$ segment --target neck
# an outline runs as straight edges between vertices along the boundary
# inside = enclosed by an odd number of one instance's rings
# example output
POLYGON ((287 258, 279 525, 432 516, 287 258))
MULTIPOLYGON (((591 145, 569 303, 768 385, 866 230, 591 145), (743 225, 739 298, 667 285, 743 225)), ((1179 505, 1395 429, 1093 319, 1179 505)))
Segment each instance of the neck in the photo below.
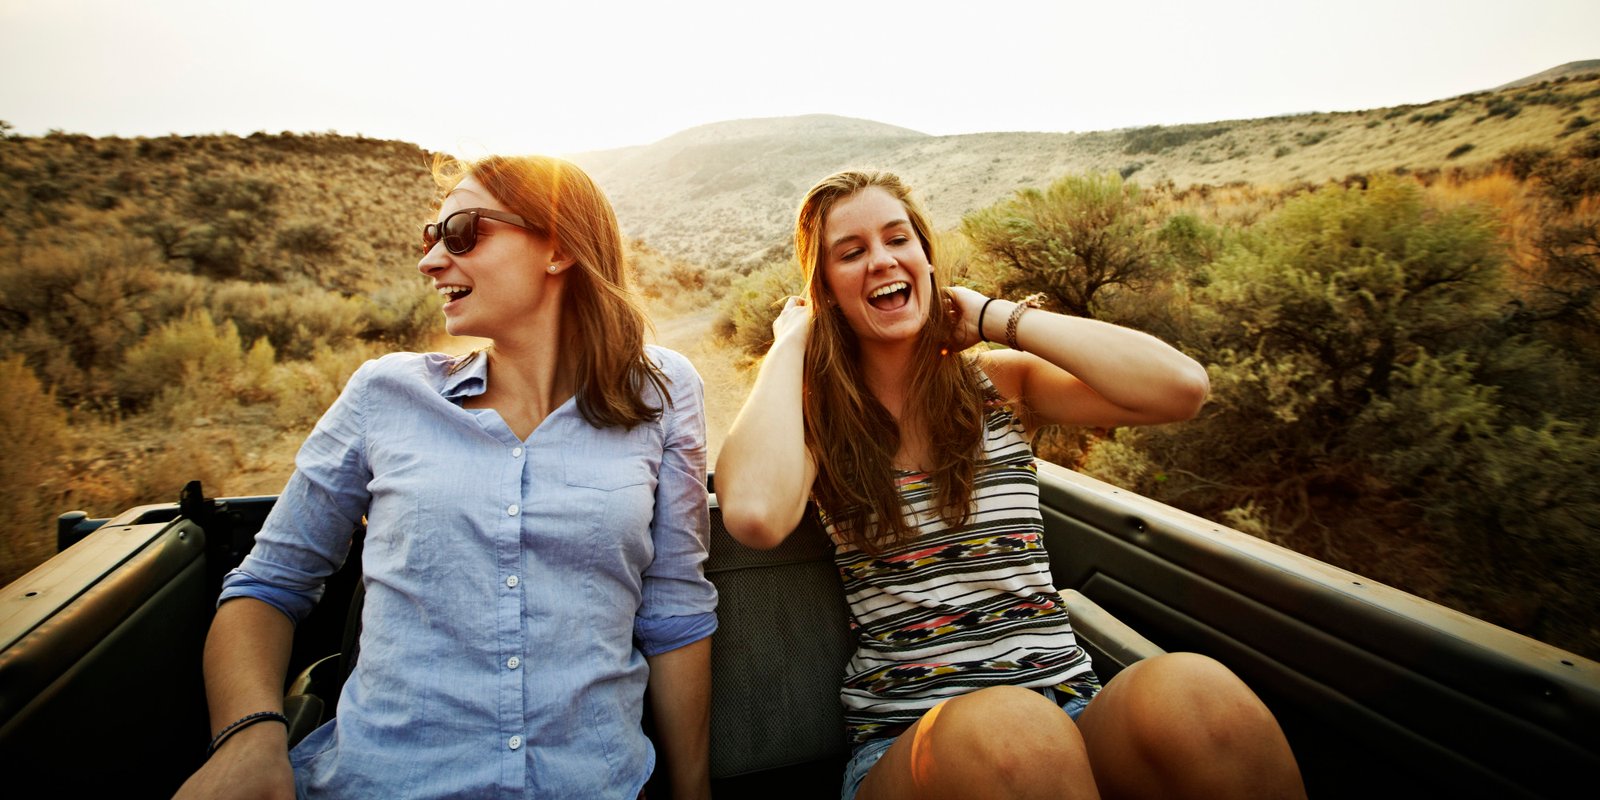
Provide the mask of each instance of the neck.
POLYGON ((912 372, 912 361, 916 346, 915 339, 902 342, 888 343, 863 343, 861 350, 862 373, 867 388, 897 420, 901 418, 912 372))
POLYGON ((522 438, 528 421, 534 425, 573 396, 576 386, 576 351, 564 338, 560 313, 534 314, 532 324, 523 329, 495 338, 487 353, 489 360, 489 379, 487 390, 477 402, 500 410, 522 438))

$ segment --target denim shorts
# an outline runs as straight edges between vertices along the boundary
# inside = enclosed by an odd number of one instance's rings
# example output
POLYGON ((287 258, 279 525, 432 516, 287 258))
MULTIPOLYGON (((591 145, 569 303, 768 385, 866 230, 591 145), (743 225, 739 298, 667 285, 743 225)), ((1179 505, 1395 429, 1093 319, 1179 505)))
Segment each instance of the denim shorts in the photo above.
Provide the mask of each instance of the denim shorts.
MULTIPOLYGON (((874 739, 855 746, 845 767, 841 790, 841 800, 853 800, 869 771, 895 742, 898 737, 874 739)), ((1043 688, 1037 690, 1047 698, 1056 703, 1076 722, 1092 698, 1068 694, 1051 688, 1043 688)))

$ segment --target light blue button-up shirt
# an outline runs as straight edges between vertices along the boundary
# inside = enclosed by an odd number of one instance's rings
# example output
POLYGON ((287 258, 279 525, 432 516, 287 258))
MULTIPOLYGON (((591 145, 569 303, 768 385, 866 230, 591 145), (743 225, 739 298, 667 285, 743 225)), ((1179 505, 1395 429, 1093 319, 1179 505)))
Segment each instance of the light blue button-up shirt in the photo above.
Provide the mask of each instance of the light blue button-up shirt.
POLYGON ((349 533, 366 516, 361 656, 339 699, 336 718, 307 737, 291 754, 301 795, 348 797, 636 797, 653 769, 655 755, 640 726, 647 669, 645 657, 696 641, 714 631, 716 591, 702 574, 708 535, 702 383, 687 359, 653 346, 647 352, 669 380, 670 405, 645 388, 652 405, 665 405, 659 420, 625 428, 593 428, 570 400, 547 417, 526 441, 519 441, 494 410, 462 408, 462 399, 483 393, 489 376, 483 355, 461 365, 443 354, 393 354, 360 367, 302 448, 293 475, 258 535, 253 551, 226 580, 221 600, 248 595, 272 604, 297 621, 304 618, 348 552, 349 533))

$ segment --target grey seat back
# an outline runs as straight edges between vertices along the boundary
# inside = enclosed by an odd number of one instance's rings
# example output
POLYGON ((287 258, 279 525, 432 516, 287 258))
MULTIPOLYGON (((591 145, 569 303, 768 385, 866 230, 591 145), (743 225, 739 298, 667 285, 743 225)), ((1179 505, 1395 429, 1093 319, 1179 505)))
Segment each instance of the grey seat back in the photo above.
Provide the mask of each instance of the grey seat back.
POLYGON ((744 547, 728 535, 713 495, 711 506, 711 541, 706 573, 719 592, 719 627, 713 642, 713 674, 711 776, 719 779, 815 761, 842 759, 847 752, 839 695, 844 666, 854 649, 845 597, 831 556, 832 547, 809 508, 799 528, 780 546, 765 552, 744 547))

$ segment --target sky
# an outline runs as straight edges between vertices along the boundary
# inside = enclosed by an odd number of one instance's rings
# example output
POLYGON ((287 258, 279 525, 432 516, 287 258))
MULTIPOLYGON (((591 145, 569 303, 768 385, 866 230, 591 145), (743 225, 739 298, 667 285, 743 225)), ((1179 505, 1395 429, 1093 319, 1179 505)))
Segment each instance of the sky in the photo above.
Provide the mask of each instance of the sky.
POLYGON ((1490 88, 1574 60, 1600 59, 1600 2, 1590 0, 1148 0, 1121 4, 1072 0, 815 0, 781 3, 752 0, 381 2, 337 0, 0 0, 0 118, 26 136, 55 129, 98 136, 325 131, 407 141, 467 158, 493 153, 570 153, 648 144, 694 126, 726 120, 822 113, 874 120, 937 135, 995 131, 1077 132, 1421 103, 1490 88))

